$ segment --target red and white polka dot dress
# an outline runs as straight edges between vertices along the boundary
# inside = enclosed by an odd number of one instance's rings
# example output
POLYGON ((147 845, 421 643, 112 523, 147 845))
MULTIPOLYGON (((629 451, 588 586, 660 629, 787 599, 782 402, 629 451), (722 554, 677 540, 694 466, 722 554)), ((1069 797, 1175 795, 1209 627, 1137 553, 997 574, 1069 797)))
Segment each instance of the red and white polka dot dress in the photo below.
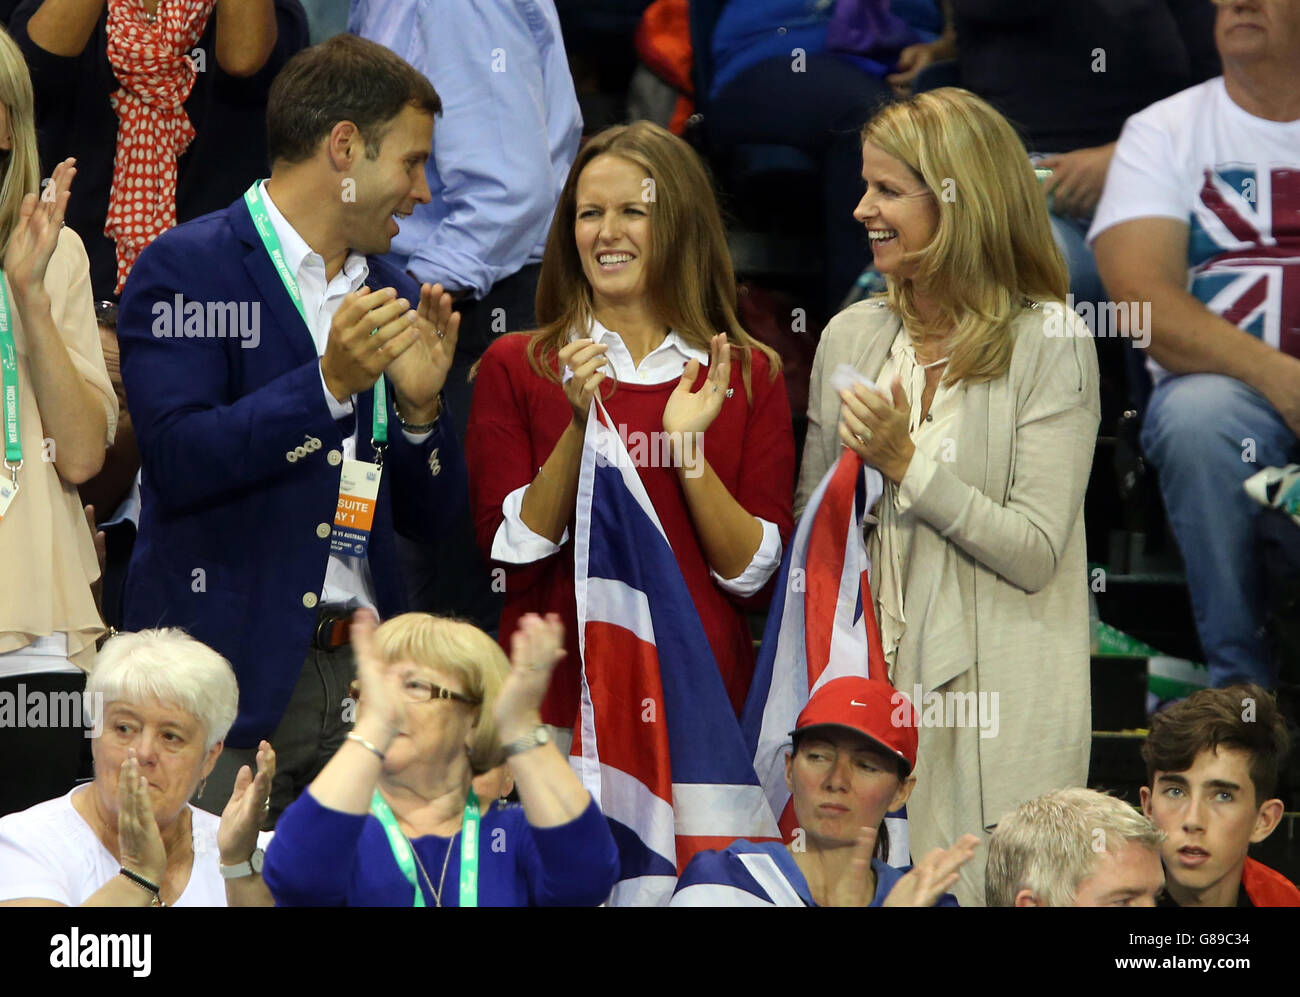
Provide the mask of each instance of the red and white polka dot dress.
POLYGON ((108 0, 107 55, 121 87, 109 99, 119 121, 113 176, 104 234, 116 241, 118 277, 116 291, 120 293, 138 253, 157 236, 176 224, 177 157, 184 152, 196 134, 183 106, 196 81, 196 70, 188 55, 203 33, 217 0, 159 0, 155 21, 147 21, 141 0, 108 0))

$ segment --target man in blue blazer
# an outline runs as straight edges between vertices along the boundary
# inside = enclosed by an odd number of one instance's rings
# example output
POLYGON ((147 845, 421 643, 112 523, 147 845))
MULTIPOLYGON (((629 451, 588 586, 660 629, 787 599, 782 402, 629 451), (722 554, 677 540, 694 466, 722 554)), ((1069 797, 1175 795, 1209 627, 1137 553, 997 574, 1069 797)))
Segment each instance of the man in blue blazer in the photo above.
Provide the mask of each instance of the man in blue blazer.
POLYGON ((142 454, 143 510, 125 590, 126 627, 180 626, 230 659, 240 683, 240 711, 198 803, 220 814, 243 764, 275 770, 269 825, 343 743, 351 716, 348 688, 354 669, 348 635, 351 612, 369 606, 385 617, 405 609, 394 533, 432 541, 466 499, 466 471, 456 432, 441 411, 440 392, 451 365, 459 322, 440 286, 420 285, 376 257, 388 251, 399 218, 430 198, 424 170, 440 100, 426 78, 379 45, 346 34, 298 54, 271 87, 267 115, 272 174, 233 205, 165 232, 141 254, 124 289, 119 316, 123 379, 142 454))

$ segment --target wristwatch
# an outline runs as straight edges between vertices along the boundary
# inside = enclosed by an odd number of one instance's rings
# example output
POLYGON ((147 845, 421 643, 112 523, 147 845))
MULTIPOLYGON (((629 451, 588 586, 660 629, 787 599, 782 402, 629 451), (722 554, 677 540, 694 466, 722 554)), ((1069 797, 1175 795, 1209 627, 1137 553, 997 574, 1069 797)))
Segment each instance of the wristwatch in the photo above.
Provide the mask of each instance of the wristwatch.
POLYGON ((232 865, 219 865, 221 876, 226 879, 237 879, 260 874, 263 866, 264 852, 263 848, 256 848, 252 853, 249 859, 243 862, 232 865))
POLYGON ((505 757, 509 759, 515 756, 551 742, 551 733, 545 724, 539 724, 531 731, 507 745, 505 749, 505 757))

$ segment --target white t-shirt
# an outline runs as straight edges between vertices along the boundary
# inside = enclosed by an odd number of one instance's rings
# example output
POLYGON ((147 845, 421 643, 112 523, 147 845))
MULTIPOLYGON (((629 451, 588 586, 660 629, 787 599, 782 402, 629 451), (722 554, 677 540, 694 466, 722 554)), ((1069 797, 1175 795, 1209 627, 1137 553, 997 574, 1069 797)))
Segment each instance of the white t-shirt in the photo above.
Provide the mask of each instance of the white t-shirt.
MULTIPOLYGON (((118 874, 120 866, 72 804, 72 796, 80 790, 93 791, 80 785, 64 796, 0 818, 0 901, 27 898, 43 899, 77 907, 118 874)), ((194 857, 190 878, 174 907, 226 907, 225 880, 220 875, 217 842, 218 816, 190 807, 194 857)), ((259 836, 259 846, 264 848, 272 835, 265 832, 259 836)))
MULTIPOLYGON (((1119 140, 1089 235, 1089 241, 1116 224, 1143 217, 1170 217, 1189 224, 1188 290, 1213 312, 1277 348, 1300 357, 1300 121, 1274 122, 1251 115, 1232 101, 1221 76, 1164 99, 1127 119, 1119 140)), ((1154 378, 1160 379, 1168 373, 1149 360, 1154 378)))

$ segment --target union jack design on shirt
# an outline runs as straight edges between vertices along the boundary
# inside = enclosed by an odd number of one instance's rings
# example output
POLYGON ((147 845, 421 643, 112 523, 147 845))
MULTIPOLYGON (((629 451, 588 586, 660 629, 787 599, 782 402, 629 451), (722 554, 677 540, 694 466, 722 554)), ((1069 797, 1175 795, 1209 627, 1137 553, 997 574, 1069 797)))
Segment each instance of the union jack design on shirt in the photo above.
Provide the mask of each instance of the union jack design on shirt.
POLYGON ((1204 171, 1203 182, 1191 215, 1188 249, 1189 291, 1216 314, 1281 351, 1300 358, 1300 169, 1275 165, 1265 170, 1250 164, 1226 163, 1204 171))

